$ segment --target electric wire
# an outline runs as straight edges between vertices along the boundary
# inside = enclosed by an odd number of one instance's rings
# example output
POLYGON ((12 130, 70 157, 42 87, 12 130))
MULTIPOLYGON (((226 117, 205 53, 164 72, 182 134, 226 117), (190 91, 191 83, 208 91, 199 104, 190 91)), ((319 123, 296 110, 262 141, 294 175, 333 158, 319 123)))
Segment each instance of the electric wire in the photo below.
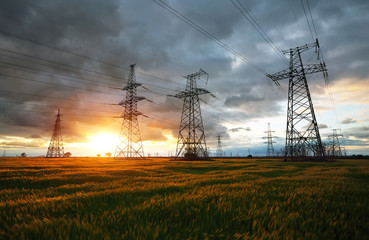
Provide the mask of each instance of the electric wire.
MULTIPOLYGON (((44 43, 43 42, 31 39, 8 32, 4 30, 0 29, 0 34, 25 41, 45 47, 53 50, 60 51, 79 57, 90 60, 116 68, 126 70, 130 68, 126 67, 121 66, 111 63, 99 60, 90 56, 84 55, 72 49, 66 48, 44 43)), ((135 71, 138 73, 145 76, 159 80, 163 81, 170 82, 180 85, 184 85, 183 84, 173 81, 155 76, 155 75, 144 73, 146 72, 139 71, 135 71)), ((54 62, 50 60, 46 60, 48 61, 57 64, 76 68, 76 67, 58 62, 54 62)), ((24 54, 18 53, 16 53, 21 55, 39 59, 40 60, 44 60, 44 59, 37 57, 31 56, 24 54)), ((88 69, 89 74, 91 72, 104 75, 107 76, 106 74, 94 71, 95 70, 88 69)), ((10 52, 15 52, 8 49, 0 48, 2 50, 10 52)), ((113 78, 121 78, 119 77, 113 76, 115 77, 113 78)), ((79 69, 78 66, 77 69, 79 69)))
POLYGON ((74 110, 85 111, 94 112, 111 113, 115 113, 119 114, 119 112, 106 111, 98 110, 85 109, 81 108, 69 107, 60 106, 52 105, 39 104, 29 103, 24 103, 8 101, 4 100, 0 100, 1 103, 12 104, 24 105, 29 106, 43 107, 50 108, 70 109, 74 110))
MULTIPOLYGON (((8 50, 9 49, 4 49, 0 47, 0 51, 4 51, 9 52, 13 54, 17 54, 23 56, 38 60, 39 60, 43 63, 27 60, 27 63, 28 62, 36 64, 40 64, 48 67, 52 67, 54 68, 56 66, 51 66, 47 63, 50 63, 63 66, 64 67, 70 67, 74 69, 62 68, 64 70, 70 71, 77 74, 80 74, 80 72, 74 70, 76 70, 82 71, 88 74, 92 73, 96 73, 100 76, 99 79, 104 79, 108 81, 121 82, 126 83, 127 79, 123 77, 113 76, 115 75, 109 75, 99 72, 88 69, 78 67, 66 64, 45 59, 28 55, 14 51, 8 50), (103 76, 103 78, 100 77, 103 76)), ((167 82, 169 82, 177 84, 183 86, 183 84, 177 82, 162 78, 159 78, 155 76, 149 74, 141 73, 143 75, 156 79, 167 82)), ((88 81, 95 82, 101 84, 106 84, 107 87, 115 89, 121 89, 120 87, 113 85, 108 84, 100 81, 83 79, 82 77, 83 81, 88 81)), ((16 57, 7 55, 5 54, 0 54, 0 56, 4 56, 17 59, 17 60, 26 61, 26 60, 20 59, 16 57)), ((144 84, 157 87, 161 87, 160 86, 149 83, 144 83, 144 84)), ((42 69, 36 69, 39 71, 49 72, 51 71, 40 70, 42 69)), ((2 62, 5 64, 12 65, 16 65, 11 63, 6 63, 2 62)), ((25 68, 32 69, 31 67, 23 67, 25 68)), ((81 80, 80 76, 78 78, 81 80)), ((21 67, 20 64, 19 67, 21 67)), ((171 90, 173 89, 168 89, 171 90)))
POLYGON ((310 31, 313 42, 315 41, 312 30, 310 24, 309 19, 308 21, 308 17, 306 13, 305 7, 303 1, 304 0, 301 0, 301 4, 304 12, 307 23, 310 31))
MULTIPOLYGON (((74 116, 85 117, 92 117, 109 118, 116 118, 118 117, 112 116, 97 115, 81 114, 76 114, 66 113, 62 113, 62 115, 74 116)), ((53 114, 56 112, 54 111, 41 111, 25 109, 22 109, 22 112, 35 112, 39 114, 53 114)), ((1 108, 8 111, 12 111, 19 112, 19 109, 3 108, 1 108)), ((1 114, 0 113, 0 117, 2 117, 5 115, 1 114)))
MULTIPOLYGON (((331 104, 333 109, 336 120, 336 124, 337 122, 339 125, 337 114, 337 110, 333 95, 329 82, 328 77, 327 75, 325 78, 325 84, 330 101, 331 104)), ((309 2, 309 0, 306 0, 307 8, 309 12, 310 19, 312 24, 315 35, 315 38, 318 39, 318 37, 317 30, 316 30, 314 18, 313 18, 309 2)), ((325 63, 324 58, 322 53, 319 48, 319 57, 321 58, 321 62, 325 63)), ((308 21, 307 17, 303 3, 303 0, 301 0, 302 6, 303 4, 304 11, 307 21, 308 21)), ((310 30, 313 38, 314 38, 311 29, 310 30)), ((310 29, 310 24, 309 27, 310 29)), ((308 23, 309 25, 309 22, 308 23)))
POLYGON ((314 19, 313 19, 310 7, 309 1, 307 0, 306 0, 308 8, 308 9, 312 23, 313 29, 315 33, 316 38, 318 38, 318 36, 315 25, 314 19))
POLYGON ((88 82, 91 84, 89 86, 93 85, 106 88, 113 89, 121 89, 121 87, 109 85, 103 82, 85 79, 85 78, 69 76, 58 74, 54 73, 56 72, 41 70, 43 69, 31 68, 32 67, 6 62, 0 61, 0 66, 4 66, 3 67, 21 71, 35 74, 46 73, 58 78, 61 79, 69 80, 69 81, 85 83, 88 82), (89 82, 95 82, 97 83, 92 84, 89 82))
POLYGON ((226 50, 236 57, 240 59, 244 62, 248 64, 255 69, 264 75, 267 75, 267 72, 265 71, 250 60, 245 57, 221 41, 213 35, 185 16, 176 10, 166 3, 161 0, 153 0, 156 4, 160 6, 193 28, 226 50))
MULTIPOLYGON (((51 66, 50 63, 52 64, 62 66, 67 68, 61 68, 61 69, 78 73, 83 72, 90 74, 92 73, 100 76, 107 77, 109 78, 107 79, 114 80, 122 78, 118 76, 111 75, 87 68, 83 68, 68 64, 59 62, 49 59, 43 58, 39 56, 35 56, 15 51, 0 47, 0 51, 6 52, 33 59, 43 62, 44 63, 37 63, 43 65, 51 67, 56 67, 52 65, 51 66), (49 63, 49 64, 47 64, 45 63, 49 63), (73 70, 70 69, 75 69, 73 70)), ((12 57, 16 59, 21 59, 16 57, 3 54, 2 53, 3 56, 12 57)), ((34 60, 33 63, 36 63, 34 60)))
POLYGON ((59 97, 52 96, 40 95, 27 93, 21 92, 10 91, 1 89, 0 92, 14 94, 19 95, 19 94, 23 95, 36 97, 49 98, 62 100, 67 101, 71 101, 75 102, 77 101, 83 103, 97 104, 104 105, 110 105, 113 103, 105 103, 101 102, 87 101, 75 99, 71 99, 59 97))
POLYGON ((243 16, 254 28, 262 37, 274 51, 288 66, 290 64, 289 63, 285 55, 282 54, 282 51, 274 42, 263 29, 260 25, 256 19, 251 13, 251 11, 247 9, 245 5, 238 0, 230 0, 233 4, 243 16), (236 3, 237 1, 238 5, 236 3))
POLYGON ((30 81, 39 83, 52 85, 60 87, 69 88, 79 91, 86 92, 94 92, 100 94, 105 94, 112 95, 121 96, 121 94, 116 94, 108 92, 101 91, 89 89, 80 88, 75 86, 71 86, 62 84, 52 83, 50 82, 37 80, 24 77, 14 76, 2 73, 0 73, 0 76, 4 76, 10 78, 12 78, 24 81, 30 81))
MULTIPOLYGON (((55 75, 57 76, 64 79, 73 81, 74 82, 91 82, 89 81, 95 82, 100 84, 89 84, 89 86, 94 85, 101 87, 103 87, 117 90, 122 88, 121 87, 110 85, 106 85, 106 83, 98 81, 90 80, 78 77, 71 77, 57 74, 59 75, 55 75)), ((19 70, 25 72, 31 72, 35 73, 42 72, 46 73, 53 74, 53 72, 31 67, 22 65, 9 63, 1 61, 0 62, 0 66, 1 64, 6 65, 10 65, 7 67, 19 70)), ((149 83, 143 83, 143 85, 148 85, 154 87, 168 90, 172 91, 176 91, 175 90, 165 87, 164 87, 149 83)), ((123 79, 123 83, 127 82, 126 78, 121 78, 123 79)), ((99 91, 98 92, 109 94, 111 94, 107 92, 103 92, 99 91)), ((51 84, 55 84, 53 83, 46 82, 44 83, 51 84)), ((66 87, 70 87, 72 86, 68 86, 62 85, 66 87)), ((10 77, 10 74, 6 76, 10 77)), ((43 82, 38 80, 37 80, 39 82, 43 82)), ((94 91, 96 90, 92 90, 90 91, 94 91)), ((114 94, 117 95, 119 94, 114 94)))

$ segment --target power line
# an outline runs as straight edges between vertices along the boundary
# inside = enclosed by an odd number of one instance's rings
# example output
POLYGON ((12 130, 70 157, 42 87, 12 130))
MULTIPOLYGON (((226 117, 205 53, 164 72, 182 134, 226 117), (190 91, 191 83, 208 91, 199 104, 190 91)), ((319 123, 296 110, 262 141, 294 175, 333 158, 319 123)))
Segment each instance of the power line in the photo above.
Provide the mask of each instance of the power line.
MULTIPOLYGON (((58 21, 54 19, 56 18, 52 18, 48 12, 45 11, 45 8, 41 7, 43 6, 37 5, 33 2, 35 1, 24 1, 28 4, 40 10, 42 14, 50 16, 51 18, 47 18, 52 20, 58 22, 62 24, 65 23, 62 21, 58 21)), ((159 80, 170 82, 180 85, 185 86, 185 84, 183 84, 176 82, 172 81, 168 79, 161 78, 138 70, 136 70, 136 73, 159 80)), ((82 24, 82 22, 80 21, 73 21, 73 23, 81 26, 84 28, 90 29, 92 31, 96 32, 96 29, 91 27, 91 25, 86 24, 82 24)), ((96 48, 103 50, 105 52, 108 50, 104 48, 105 49, 100 48, 98 45, 92 44, 96 48)), ((109 51, 109 52, 114 54, 112 55, 121 56, 115 52, 109 51)), ((126 70, 129 70, 129 68, 127 67, 122 66, 120 67, 126 70)), ((44 29, 44 31, 51 32, 48 30, 44 29)), ((40 13, 40 11, 37 12, 40 13)), ((86 42, 89 43, 91 42, 86 42)))
POLYGON ((313 42, 315 41, 312 30, 310 24, 309 19, 308 21, 308 17, 306 13, 305 7, 303 1, 304 0, 301 0, 301 4, 305 15, 308 26, 310 31, 313 42))
POLYGON ((106 111, 94 110, 79 108, 71 107, 67 107, 51 105, 40 104, 26 103, 12 102, 10 101, 0 100, 0 102, 8 104, 15 104, 31 106, 43 107, 52 108, 57 108, 68 109, 84 111, 96 112, 109 113, 117 113, 119 112, 106 111))
POLYGON ((110 105, 112 104, 110 103, 95 102, 91 101, 85 101, 74 99, 63 98, 59 97, 49 96, 33 94, 25 93, 21 92, 17 92, 5 90, 0 90, 0 92, 15 94, 19 95, 17 94, 32 96, 37 97, 50 98, 63 100, 70 101, 75 101, 87 103, 93 104, 110 105))
MULTIPOLYGON (((8 49, 2 48, 0 46, 0 50, 27 57, 33 58, 41 61, 45 61, 51 63, 59 65, 76 69, 88 72, 90 75, 90 73, 94 73, 99 75, 106 76, 113 79, 121 79, 121 77, 110 75, 93 70, 92 69, 82 68, 70 65, 63 63, 53 61, 49 59, 45 59, 40 57, 37 57, 13 51, 8 49)), ((147 74, 147 73, 141 71, 137 71, 139 74, 155 79, 167 82, 169 82, 183 86, 185 85, 183 84, 156 76, 151 74, 147 74)), ((115 65, 115 67, 125 70, 128 70, 128 68, 122 67, 115 65)), ((52 50, 56 50, 63 51, 62 49, 55 49, 58 47, 54 47, 56 48, 52 50)), ((92 57, 86 56, 84 57, 86 58, 90 58, 92 57)), ((20 39, 26 41, 27 41, 26 38, 24 39, 20 39)), ((2 31, 0 28, 0 33, 1 35, 2 31)), ((66 69, 66 70, 71 71, 70 69, 66 69)), ((39 44, 42 45, 41 41, 39 44)))
POLYGON ((310 16, 312 23, 313 27, 316 37, 317 39, 318 37, 318 36, 315 25, 312 15, 309 2, 310 1, 306 0, 308 8, 310 15, 310 16))
POLYGON ((113 68, 124 69, 120 66, 112 63, 106 62, 90 56, 84 55, 76 51, 69 48, 57 46, 48 43, 44 43, 38 40, 32 39, 31 38, 19 35, 0 29, 0 34, 1 34, 8 37, 18 39, 24 41, 26 41, 33 44, 42 46, 49 49, 54 50, 61 51, 72 55, 78 57, 97 62, 101 64, 106 64, 104 65, 115 67, 113 68))
MULTIPOLYGON (((88 117, 92 117, 109 118, 118 118, 120 117, 112 116, 95 115, 78 114, 72 114, 64 113, 63 115, 73 116, 88 117)), ((45 114, 56 113, 53 111, 40 111, 32 110, 22 109, 22 112, 35 112, 40 114, 44 113, 45 114)), ((2 109, 9 111, 14 111, 19 112, 19 109, 3 108, 2 109)))
POLYGON ((153 0, 154 2, 175 16, 208 38, 238 58, 247 63, 252 67, 263 74, 263 75, 267 75, 266 71, 265 71, 254 63, 233 49, 218 39, 213 35, 204 29, 176 10, 161 0, 153 0))
MULTIPOLYGON (((92 73, 99 74, 97 75, 108 77, 109 79, 103 78, 109 81, 113 80, 116 82, 122 80, 120 79, 126 80, 124 78, 106 74, 88 69, 84 68, 81 68, 58 62, 53 61, 51 60, 33 56, 13 51, 6 49, 4 49, 0 47, 0 50, 27 57, 42 61, 43 63, 41 63, 33 61, 27 61, 32 63, 39 64, 50 67, 54 67, 44 63, 49 63, 50 63, 63 66, 64 67, 70 67, 77 70, 81 71, 81 70, 89 74, 92 73)), ((149 74, 143 73, 140 74, 159 80, 174 83, 179 85, 183 85, 183 84, 172 81, 168 79, 160 78, 149 74)), ((77 78, 81 80, 95 82, 103 84, 110 88, 115 89, 122 89, 119 87, 113 86, 99 81, 89 80, 87 80, 79 77, 77 78)), ((27 68, 32 70, 33 68, 15 64, 1 62, 4 64, 27 68)), ((12 56, 1 54, 0 53, 0 57, 2 55, 8 57, 14 58, 22 61, 26 61, 13 56, 12 56)), ((80 74, 80 72, 75 71, 71 69, 61 68, 64 70, 71 71, 75 73, 80 74)), ((149 83, 145 83, 145 85, 148 85, 156 87, 160 87, 160 86, 149 83)), ((40 70, 42 69, 36 69, 36 70, 50 73, 50 71, 40 70)), ((160 88, 166 89, 173 90, 171 89, 163 87, 160 88)))
POLYGON ((252 14, 251 15, 251 11, 247 9, 245 5, 238 0, 236 0, 238 4, 238 6, 234 0, 230 0, 233 4, 239 11, 244 17, 254 28, 262 37, 268 44, 277 54, 288 66, 289 63, 284 55, 282 54, 282 50, 278 48, 278 47, 274 42, 263 29, 252 14))
POLYGON ((43 70, 29 67, 21 65, 11 63, 0 61, 0 65, 4 66, 4 67, 22 71, 25 72, 37 74, 40 73, 45 73, 50 74, 56 77, 67 80, 72 81, 85 83, 86 82, 96 82, 100 84, 93 83, 95 84, 92 84, 100 87, 103 87, 113 89, 121 89, 117 86, 114 86, 108 85, 105 83, 99 81, 89 80, 79 77, 78 78, 76 77, 66 76, 54 73, 55 72, 47 71, 43 70))
POLYGON ((34 82, 48 84, 60 87, 71 88, 79 91, 88 92, 93 92, 101 94, 105 94, 121 96, 119 94, 115 94, 107 92, 100 91, 88 89, 80 88, 73 86, 66 85, 54 83, 43 81, 32 79, 26 78, 24 77, 14 76, 6 74, 0 73, 0 76, 3 76, 17 79, 27 81, 32 81, 34 82))
MULTIPOLYGON (((326 87, 328 95, 329 96, 332 107, 335 113, 336 122, 338 122, 337 119, 337 112, 333 95, 329 82, 328 78, 328 74, 325 78, 326 87)), ((318 36, 317 31, 315 26, 315 22, 313 18, 309 2, 309 0, 306 0, 307 7, 309 12, 309 14, 313 28, 315 35, 316 39, 318 39, 318 36)), ((312 36, 313 38, 313 34, 311 30, 307 16, 305 10, 303 2, 303 0, 301 0, 302 5, 304 10, 305 15, 308 22, 309 28, 312 36)), ((318 58, 321 58, 321 60, 324 64, 324 58, 322 53, 321 51, 319 47, 319 49, 318 58)))
MULTIPOLYGON (((211 121, 216 118, 220 119, 223 122, 233 125, 235 124, 223 118, 221 118, 217 115, 209 112, 205 109, 202 109, 202 111, 205 115, 209 115, 213 117, 209 119, 211 121)), ((170 109, 166 105, 155 102, 151 100, 150 101, 151 103, 156 105, 161 106, 161 108, 166 110, 170 109)), ((215 108, 212 108, 218 111, 219 113, 223 115, 225 113, 215 108)), ((237 118, 235 119, 239 122, 244 122, 244 120, 238 119, 237 118)), ((210 106, 211 105, 203 101, 202 102, 210 106)), ((155 93, 161 95, 165 95, 166 94, 155 93)), ((153 91, 149 91, 151 92, 153 91)), ((218 101, 220 101, 219 99, 218 101)), ((156 92, 153 92, 154 93, 156 92)), ((201 102, 201 99, 200 100, 201 102)), ((234 120, 234 117, 233 118, 234 120)))
MULTIPOLYGON (((86 72, 86 73, 90 74, 92 73, 100 76, 104 76, 109 78, 112 80, 116 80, 121 78, 119 76, 107 75, 106 73, 98 72, 98 71, 86 68, 83 68, 59 62, 48 59, 42 58, 38 56, 34 56, 19 52, 0 47, 0 50, 6 52, 13 54, 20 55, 20 56, 35 59, 45 63, 44 64, 39 63, 36 64, 46 65, 44 66, 55 67, 50 65, 45 64, 46 63, 51 63, 57 65, 59 65, 65 67, 69 67, 67 68, 61 68, 64 70, 80 73, 80 71, 86 72), (79 70, 78 72, 70 69, 72 69, 79 70)), ((17 59, 16 57, 3 54, 2 53, 3 56, 12 57, 17 59)), ((37 62, 32 62, 35 63, 37 62)))

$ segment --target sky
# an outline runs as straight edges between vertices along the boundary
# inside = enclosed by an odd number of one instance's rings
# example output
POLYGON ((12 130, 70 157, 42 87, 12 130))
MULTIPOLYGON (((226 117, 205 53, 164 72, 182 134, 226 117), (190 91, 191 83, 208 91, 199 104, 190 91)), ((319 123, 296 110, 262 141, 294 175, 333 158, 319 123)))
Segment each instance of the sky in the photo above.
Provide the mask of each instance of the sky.
MULTIPOLYGON (((203 70, 209 74, 208 82, 199 80, 197 84, 215 95, 201 95, 201 108, 207 144, 213 154, 217 147, 216 135, 222 135, 222 147, 226 154, 241 155, 265 155, 267 147, 264 140, 269 122, 273 131, 275 152, 283 148, 285 142, 288 79, 280 80, 281 89, 265 76, 288 68, 288 55, 282 57, 279 50, 286 50, 315 41, 316 36, 320 44, 320 60, 324 59, 328 70, 329 84, 325 83, 322 73, 310 74, 307 78, 322 141, 328 142, 333 129, 339 129, 342 135, 341 142, 345 147, 347 154, 369 154, 369 30, 369 0, 348 0, 307 1, 279 0, 229 0, 221 1, 205 0, 171 1, 133 0, 82 0, 78 1, 66 0, 2 0, 0 7, 0 155, 15 156, 25 152, 29 156, 41 156, 46 154, 58 108, 61 110, 62 134, 65 152, 71 152, 73 156, 94 156, 110 152, 114 155, 122 122, 119 117, 124 108, 116 104, 125 98, 125 92, 121 90, 127 81, 130 65, 136 62, 136 81, 143 84, 138 89, 138 95, 147 99, 138 103, 138 110, 145 115, 139 117, 140 130, 145 154, 168 156, 175 152, 183 101, 170 96, 184 89, 187 80, 183 76, 203 70), (181 19, 164 9, 165 3, 182 15, 181 19), (240 9, 246 9, 255 21, 252 25, 246 18, 247 14, 242 15, 240 9), (273 44, 269 44, 264 38, 270 39, 273 44), (191 26, 183 20, 191 21, 191 26), (254 26, 261 27, 258 32, 254 26)), ((304 54, 304 63, 318 63, 317 54, 313 49, 304 54)))

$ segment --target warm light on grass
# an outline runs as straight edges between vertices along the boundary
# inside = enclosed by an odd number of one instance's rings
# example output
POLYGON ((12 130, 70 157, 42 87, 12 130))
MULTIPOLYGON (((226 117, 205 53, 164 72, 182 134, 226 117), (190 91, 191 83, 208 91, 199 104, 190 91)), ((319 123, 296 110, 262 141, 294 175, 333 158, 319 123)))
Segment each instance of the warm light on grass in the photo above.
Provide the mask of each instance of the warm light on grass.
POLYGON ((219 159, 213 162, 174 162, 164 158, 124 161, 119 161, 109 158, 82 158, 58 159, 32 158, 0 158, 0 239, 366 239, 369 233, 369 196, 369 160, 341 160, 330 163, 313 163, 307 162, 289 163, 268 159, 219 159))

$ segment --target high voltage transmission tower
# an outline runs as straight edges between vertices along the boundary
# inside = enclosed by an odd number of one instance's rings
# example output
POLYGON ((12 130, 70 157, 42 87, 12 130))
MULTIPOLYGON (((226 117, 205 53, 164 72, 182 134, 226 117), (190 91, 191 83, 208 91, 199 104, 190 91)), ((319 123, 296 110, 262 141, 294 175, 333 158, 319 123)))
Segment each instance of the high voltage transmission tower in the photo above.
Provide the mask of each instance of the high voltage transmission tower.
POLYGON ((197 82, 203 75, 207 75, 206 83, 207 83, 209 75, 204 71, 201 68, 198 72, 184 76, 187 80, 186 89, 173 96, 180 99, 183 99, 183 106, 176 151, 176 159, 183 155, 186 160, 207 159, 209 155, 207 149, 206 144, 205 133, 202 118, 200 106, 199 95, 211 93, 203 88, 197 88, 197 82))
POLYGON ((221 137, 222 137, 219 133, 217 136, 217 145, 216 156, 218 157, 222 157, 223 155, 222 147, 221 142, 221 137))
POLYGON ((268 131, 266 131, 267 135, 267 136, 262 138, 267 139, 267 142, 264 143, 267 143, 267 156, 270 156, 268 157, 274 156, 274 150, 273 143, 277 143, 273 140, 272 132, 275 132, 273 131, 271 131, 270 124, 269 122, 268 125, 268 131))
POLYGON ((56 119, 53 132, 51 139, 46 156, 46 158, 59 158, 64 157, 64 150, 62 137, 61 130, 61 121, 60 116, 61 118, 60 109, 58 109, 58 114, 56 115, 56 119))
POLYGON ((122 101, 118 104, 124 107, 124 112, 121 116, 123 119, 119 140, 115 153, 115 158, 127 158, 144 157, 144 153, 141 138, 138 121, 138 116, 143 114, 137 111, 137 102, 146 98, 137 96, 137 87, 141 86, 141 83, 136 83, 135 70, 135 64, 130 65, 130 70, 127 85, 121 90, 126 91, 126 99, 122 101))
POLYGON ((342 134, 338 134, 338 131, 342 130, 340 129, 332 129, 333 134, 328 136, 328 137, 332 137, 332 140, 328 149, 328 155, 332 157, 341 156, 343 156, 344 155, 340 143, 339 137, 343 137, 343 135, 342 134))
POLYGON ((289 79, 288 101, 286 138, 285 153, 285 160, 295 160, 307 158, 324 161, 326 160, 324 151, 312 102, 306 77, 307 74, 322 72, 325 80, 327 76, 327 71, 325 63, 321 62, 317 64, 303 64, 303 62, 301 54, 306 51, 315 48, 319 56, 319 44, 316 38, 316 42, 304 45, 281 52, 290 55, 290 64, 289 68, 280 72, 270 75, 266 75, 270 78, 279 86, 279 80, 285 79, 289 79))

